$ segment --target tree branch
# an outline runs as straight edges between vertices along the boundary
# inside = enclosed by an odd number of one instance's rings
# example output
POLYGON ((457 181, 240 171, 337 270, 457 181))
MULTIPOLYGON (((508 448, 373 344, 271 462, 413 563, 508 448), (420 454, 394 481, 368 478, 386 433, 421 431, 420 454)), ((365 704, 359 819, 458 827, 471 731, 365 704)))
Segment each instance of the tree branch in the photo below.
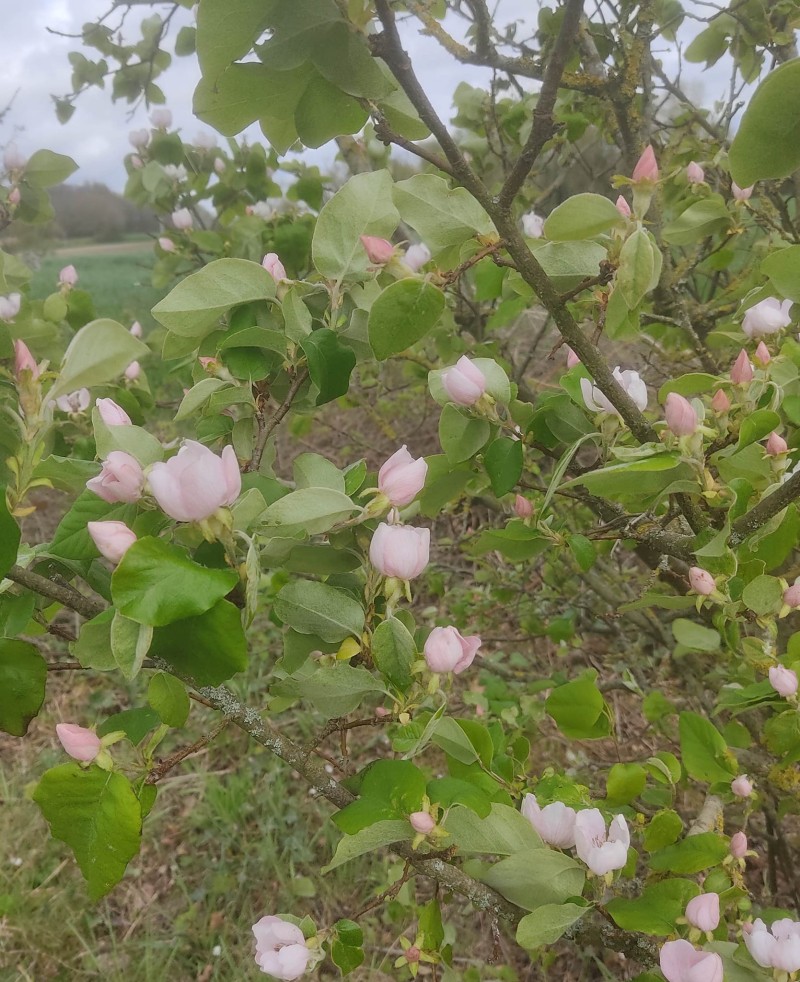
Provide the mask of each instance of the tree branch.
POLYGON ((800 471, 778 488, 733 523, 728 543, 733 548, 739 545, 797 498, 800 497, 800 471))
POLYGON ((89 620, 106 610, 106 604, 98 602, 83 595, 72 586, 58 583, 27 569, 15 565, 5 574, 7 578, 42 595, 50 598, 75 611, 89 620))
POLYGON ((256 420, 258 429, 251 458, 242 468, 243 473, 258 471, 267 442, 270 436, 288 413, 299 390, 307 378, 309 373, 306 367, 296 375, 283 401, 269 420, 265 419, 263 412, 256 411, 256 420))

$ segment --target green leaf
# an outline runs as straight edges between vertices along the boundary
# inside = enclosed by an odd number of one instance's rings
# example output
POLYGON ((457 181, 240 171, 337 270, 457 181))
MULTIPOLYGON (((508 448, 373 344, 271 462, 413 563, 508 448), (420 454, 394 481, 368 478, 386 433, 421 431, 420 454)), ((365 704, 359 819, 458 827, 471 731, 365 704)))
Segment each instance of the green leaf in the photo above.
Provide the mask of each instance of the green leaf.
POLYGON ((115 605, 125 616, 141 623, 162 627, 174 621, 199 615, 210 609, 233 589, 239 581, 238 572, 228 569, 212 569, 195 563, 185 550, 149 535, 137 540, 126 552, 112 576, 112 595, 115 605))
POLYGON ((444 927, 442 921, 440 905, 438 899, 434 898, 425 907, 419 916, 418 923, 418 930, 422 938, 421 946, 424 950, 433 951, 438 951, 445 939, 444 927))
POLYGON ((405 760, 380 760, 371 764, 362 772, 359 791, 360 798, 334 814, 333 821, 337 827, 348 834, 354 834, 376 821, 401 818, 420 809, 426 790, 426 782, 423 774, 412 762, 405 760))
POLYGON ((196 49, 202 74, 212 83, 232 63, 247 55, 268 24, 275 6, 274 0, 238 0, 234 9, 228 0, 203 0, 198 7, 196 49))
POLYGON ((800 164, 800 59, 795 58, 769 73, 759 86, 749 102, 729 152, 731 176, 741 188, 747 187, 759 180, 785 177, 792 173, 800 164))
POLYGON ((158 714, 162 722, 171 727, 180 728, 184 726, 189 715, 190 709, 190 701, 185 689, 184 684, 173 676, 162 672, 152 675, 148 688, 148 700, 151 706, 158 714))
POLYGON ((412 277, 396 281, 381 292, 372 305, 369 315, 368 327, 370 344, 377 359, 382 361, 391 355, 405 350, 425 336, 436 324, 445 308, 445 297, 441 290, 426 282, 412 277))
POLYGON ((700 893, 699 887, 693 881, 677 878, 670 878, 657 883, 648 885, 640 897, 633 899, 619 897, 611 899, 606 905, 606 909, 618 926, 628 931, 636 931, 657 936, 672 935, 676 930, 675 920, 679 917, 683 916, 687 902, 700 893))
POLYGON ((720 782, 730 783, 735 772, 735 765, 731 768, 727 754, 727 743, 714 725, 700 715, 686 711, 680 713, 679 720, 680 746, 683 764, 688 774, 694 779, 711 783, 720 782))
POLYGON ((357 133, 364 125, 369 117, 368 111, 354 98, 330 83, 324 77, 318 76, 311 79, 298 102, 294 117, 294 121, 298 136, 307 147, 318 148, 337 136, 357 133))
POLYGON ((430 781, 427 786, 427 793, 431 802, 447 808, 455 804, 461 804, 471 809, 481 818, 489 817, 491 810, 491 802, 487 794, 480 788, 468 781, 452 777, 446 777, 430 781))
POLYGON ((81 493, 85 488, 87 481, 100 473, 100 465, 94 461, 51 455, 41 460, 34 470, 34 478, 43 478, 50 481, 54 487, 74 495, 81 493))
POLYGON ((571 925, 577 922, 587 911, 587 907, 571 903, 563 904, 546 904, 521 919, 517 927, 516 938, 518 944, 530 951, 543 945, 555 943, 571 925))
POLYGON ((32 719, 37 715, 44 701, 47 672, 46 662, 33 644, 20 640, 0 638, 0 730, 15 736, 24 736, 32 719))
POLYGON ((675 843, 683 828, 683 824, 678 814, 674 810, 666 809, 656 813, 644 829, 644 847, 649 853, 675 843))
POLYGON ((16 562, 20 538, 20 530, 16 521, 8 510, 5 486, 0 485, 0 581, 16 562))
POLYGON ((629 804, 642 793, 646 784, 647 774, 645 770, 641 765, 634 763, 618 763, 613 765, 607 778, 606 789, 606 795, 608 804, 614 807, 625 804, 629 804))
POLYGON ((392 202, 392 178, 387 170, 354 175, 324 206, 317 219, 312 244, 314 265, 323 277, 330 280, 363 279, 370 263, 360 239, 361 234, 390 238, 399 223, 399 215, 392 202))
POLYGON ((765 616, 771 613, 777 613, 782 605, 783 590, 779 579, 768 575, 761 575, 750 581, 744 588, 741 598, 745 605, 759 616, 765 616))
POLYGON ((432 735, 432 741, 444 750, 448 755, 465 764, 480 760, 485 767, 489 767, 494 755, 494 747, 488 730, 480 724, 474 721, 445 716, 438 721, 432 735))
POLYGON ((672 392, 676 392, 681 395, 686 396, 694 395, 709 391, 714 388, 718 381, 717 377, 706 373, 690 373, 664 383, 658 391, 658 403, 665 403, 667 395, 672 392))
POLYGON ((315 405, 322 405, 346 394, 349 388, 351 373, 356 363, 356 356, 352 348, 342 344, 335 333, 331 329, 323 328, 313 332, 300 340, 300 345, 306 355, 310 377, 319 390, 315 405))
POLYGON ((350 95, 376 101, 389 95, 396 87, 382 71, 370 51, 365 35, 351 29, 350 25, 341 20, 332 24, 316 41, 311 50, 311 59, 319 72, 332 84, 350 95))
POLYGON ((142 358, 150 353, 150 349, 114 320, 100 319, 88 323, 77 332, 68 346, 60 372, 61 377, 48 392, 48 399, 55 399, 62 395, 83 387, 91 387, 118 379, 132 361, 142 358))
POLYGON ((610 466, 582 475, 571 482, 571 486, 582 485, 593 494, 610 497, 639 497, 658 493, 677 481, 691 480, 693 475, 690 467, 674 455, 667 453, 610 466))
POLYGON ((284 586, 276 596, 273 611, 278 618, 301 634, 314 634, 329 642, 339 642, 352 635, 360 637, 364 627, 364 609, 349 593, 325 583, 302 580, 293 580, 284 586))
POLYGON ((130 527, 137 512, 137 504, 107 503, 93 492, 87 489, 80 494, 57 527, 48 551, 58 557, 71 560, 92 560, 100 555, 87 529, 87 522, 92 521, 113 520, 122 522, 130 527))
POLYGON ((180 281, 166 297, 152 309, 152 316, 166 328, 177 335, 189 338, 200 337, 235 305, 276 297, 276 285, 271 275, 258 263, 236 258, 224 258, 212 262, 180 281))
POLYGON ((615 279, 616 286, 621 291, 627 305, 631 309, 636 308, 649 288, 655 266, 654 251, 647 232, 640 228, 627 238, 620 253, 620 264, 615 279))
POLYGON ((443 408, 439 423, 439 440, 450 464, 457 464, 470 458, 484 446, 490 435, 490 425, 487 419, 469 416, 454 404, 450 403, 443 408))
POLYGON ((343 18, 334 0, 292 0, 292 2, 280 4, 271 19, 272 37, 258 49, 259 56, 267 63, 283 70, 289 69, 305 61, 317 43, 326 38, 331 26, 343 18))
POLYGON ((134 709, 126 710, 109 717, 98 727, 97 734, 102 737, 114 732, 123 731, 132 744, 136 746, 142 742, 146 736, 160 724, 160 718, 155 711, 147 707, 141 707, 134 709))
POLYGON ((679 217, 664 227, 662 234, 664 240, 674 245, 689 245, 726 228, 731 222, 731 217, 724 199, 719 194, 712 194, 710 197, 698 200, 687 208, 679 217))
POLYGON ((721 641, 719 633, 715 630, 684 618, 677 618, 672 625, 673 634, 677 642, 690 650, 714 652, 719 649, 721 641))
POLYGON ((596 562, 597 556, 594 545, 591 540, 584 536, 579 534, 567 535, 567 543, 570 550, 582 570, 587 571, 593 567, 596 562))
MULTIPOLYGON (((773 251, 761 263, 761 272, 767 275, 782 296, 796 302, 800 302, 800 245, 795 245, 773 251)), ((800 149, 800 138, 797 145, 800 149)))
POLYGON ((85 770, 74 760, 46 771, 32 795, 50 826, 52 835, 70 846, 88 886, 90 898, 94 901, 108 893, 123 877, 127 864, 139 851, 142 821, 140 804, 129 781, 118 771, 108 772, 94 765, 85 770))
POLYGON ((653 870, 665 872, 666 871, 685 874, 694 874, 717 864, 729 854, 729 839, 714 832, 706 832, 685 838, 676 844, 668 846, 653 853, 648 864, 653 870))
POLYGON ((501 437, 493 441, 489 446, 484 456, 484 464, 489 475, 493 492, 497 497, 501 497, 509 492, 516 486, 522 475, 523 465, 523 452, 521 440, 508 437, 501 437))
POLYGON ((365 958, 365 952, 359 947, 352 947, 344 944, 336 938, 331 943, 331 958, 340 970, 343 977, 353 971, 361 965, 365 958))
MULTIPOLYGON (((215 81, 205 74, 196 87, 193 97, 193 111, 198 118, 225 136, 234 136, 251 124, 261 119, 264 131, 279 125, 285 134, 287 126, 293 128, 292 117, 313 73, 311 66, 306 64, 289 71, 277 71, 257 63, 250 62, 242 64, 231 64, 215 81)), ((294 133, 289 140, 290 145, 297 138, 294 133)))
POLYGON ((405 841, 413 839, 415 833, 408 820, 387 820, 378 822, 362 830, 354 835, 346 835, 339 841, 333 858, 329 864, 320 870, 323 875, 337 868, 347 862, 364 854, 400 841, 405 841))
POLYGON ((331 461, 320 455, 312 453, 303 453, 294 458, 293 465, 293 472, 295 484, 298 489, 309 488, 330 488, 345 494, 345 478, 343 472, 331 461))
POLYGON ((78 640, 69 644, 70 651, 78 660, 83 667, 103 671, 109 671, 118 667, 111 651, 110 629, 116 610, 109 608, 85 623, 81 626, 78 640))
POLYGON ((517 853, 493 865, 480 879, 495 889, 510 901, 527 910, 532 911, 546 905, 564 903, 568 898, 582 895, 585 879, 585 871, 576 861, 562 853, 553 850, 536 848, 517 853))
POLYGON ((546 712, 552 716, 562 733, 573 739, 588 739, 608 735, 608 723, 604 713, 605 702, 594 681, 588 678, 582 678, 573 680, 553 689, 545 704, 546 712))
POLYGON ((362 945, 364 940, 362 928, 355 922, 348 919, 341 919, 333 926, 340 941, 344 944, 350 946, 357 947, 362 945))
POLYGON ((309 309, 303 301, 296 287, 291 287, 283 298, 282 305, 286 336, 297 344, 312 332, 312 317, 309 309))
POLYGON ((105 423, 97 407, 92 410, 92 419, 97 455, 104 461, 112 451, 120 450, 133 456, 143 468, 163 459, 165 449, 159 440, 142 427, 131 425, 109 425, 105 423))
POLYGON ((78 165, 69 157, 43 148, 34 152, 25 166, 24 173, 24 179, 27 184, 35 188, 46 188, 62 183, 78 169, 78 165))
POLYGON ((529 822, 516 809, 505 804, 494 802, 491 807, 491 814, 486 818, 481 818, 473 811, 467 808, 452 809, 446 818, 445 827, 451 836, 453 843, 463 852, 503 855, 517 854, 524 850, 536 850, 535 858, 544 850, 542 841, 529 822))
POLYGON ((545 237, 550 240, 577 240, 588 239, 622 224, 624 219, 611 200, 601 195, 590 193, 583 193, 571 196, 555 208, 547 218, 544 228, 545 237))
POLYGON ((328 487, 308 487, 298 489, 272 503, 262 515, 261 520, 265 527, 280 529, 281 534, 290 537, 302 530, 311 535, 325 532, 338 523, 348 518, 357 508, 349 497, 342 492, 328 487))
POLYGON ((479 235, 486 236, 496 234, 493 223, 483 208, 464 187, 451 188, 446 180, 433 174, 419 174, 394 185, 391 191, 394 202, 404 221, 417 231, 434 256, 448 248, 460 246, 464 242, 479 235))
POLYGON ((151 643, 153 630, 151 626, 139 623, 124 616, 117 610, 111 624, 110 635, 111 648, 115 663, 120 669, 127 680, 132 680, 140 671, 144 658, 148 651, 151 643))
POLYGON ((739 450, 767 436, 780 425, 780 416, 771 410, 758 409, 744 417, 741 423, 737 448, 739 450))
POLYGON ((272 694, 291 699, 304 699, 311 703, 318 712, 329 719, 344 716, 356 709, 368 693, 375 692, 386 693, 383 685, 374 675, 364 668, 355 668, 343 661, 338 661, 334 665, 318 668, 313 674, 287 678, 273 685, 271 689, 272 694))
POLYGON ((179 673, 190 675, 198 685, 218 685, 247 668, 247 646, 240 613, 237 607, 225 600, 220 600, 214 607, 199 616, 184 619, 154 630, 149 654, 152 658, 164 660, 179 673))
POLYGON ((416 658, 416 648, 413 637, 397 617, 389 617, 378 626, 372 637, 372 657, 377 668, 387 679, 403 691, 411 684, 412 678, 410 669, 416 658))
POLYGON ((203 408, 214 393, 222 389, 231 388, 230 382, 214 377, 208 377, 202 379, 191 388, 184 396, 174 418, 176 422, 195 416, 203 408))

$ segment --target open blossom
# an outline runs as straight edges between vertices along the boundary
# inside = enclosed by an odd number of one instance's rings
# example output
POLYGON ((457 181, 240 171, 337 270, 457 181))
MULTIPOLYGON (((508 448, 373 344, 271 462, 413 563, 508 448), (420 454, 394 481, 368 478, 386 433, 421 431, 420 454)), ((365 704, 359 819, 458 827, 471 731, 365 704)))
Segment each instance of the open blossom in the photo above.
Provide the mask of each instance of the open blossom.
POLYGON ((91 730, 75 724, 63 723, 56 725, 56 734, 64 749, 70 756, 79 761, 88 762, 93 760, 101 750, 101 742, 96 733, 91 730))
MULTIPOLYGON (((614 377, 642 412, 646 409, 648 401, 647 386, 636 371, 628 370, 622 371, 618 365, 613 372, 614 377)), ((621 415, 601 390, 588 379, 582 377, 580 381, 582 394, 587 407, 590 411, 621 415)))
POLYGON ((709 596, 716 588, 715 580, 711 573, 699 567, 691 567, 689 571, 690 588, 702 596, 709 596))
POLYGON ((790 325, 791 319, 789 312, 794 301, 788 300, 781 301, 774 297, 768 297, 748 309, 743 317, 742 329, 749 338, 757 338, 773 334, 790 325))
POLYGON ((262 263, 263 268, 267 270, 276 282, 287 279, 286 270, 278 255, 275 252, 266 254, 263 258, 262 263))
POLYGON ((391 242, 383 238, 374 236, 361 235, 360 239, 366 251, 369 261, 376 265, 382 265, 388 262, 392 257, 394 253, 394 248, 391 242))
POLYGON ((524 233, 526 237, 536 239, 541 238, 544 234, 544 229, 545 219, 533 211, 531 211, 522 216, 522 224, 524 233))
POLYGON ((188 174, 186 167, 182 164, 167 164, 162 166, 163 172, 169 179, 179 183, 187 180, 188 174))
POLYGON ((387 459, 380 469, 378 477, 378 488, 389 500, 393 507, 403 507, 409 504, 424 487, 428 466, 423 456, 415 460, 404 445, 387 459))
POLYGON ((59 284, 69 286, 71 287, 76 285, 79 277, 74 265, 70 264, 61 270, 59 276, 59 284))
POLYGON ((719 894, 712 892, 701 894, 691 899, 686 906, 685 915, 689 924, 703 932, 714 932, 720 923, 720 901, 719 894))
POLYGON ((209 517, 219 508, 233 504, 241 492, 241 476, 235 452, 231 446, 225 446, 220 458, 200 442, 187 440, 178 453, 166 462, 158 462, 153 465, 148 479, 151 490, 159 506, 167 515, 181 522, 200 521, 209 517))
POLYGON ((776 457, 788 453, 788 443, 777 432, 773 431, 767 441, 765 449, 768 455, 776 457))
POLYGON ((130 503, 137 501, 141 497, 145 482, 145 477, 142 468, 136 459, 123 451, 116 450, 111 452, 103 463, 101 473, 87 482, 87 488, 109 503, 123 502, 130 503))
POLYGON ((87 523, 87 530, 99 552, 111 562, 118 564, 127 550, 135 542, 137 537, 122 521, 94 521, 87 523))
POLYGON ((168 237, 163 236, 158 238, 158 244, 163 251, 170 253, 175 251, 175 243, 168 237))
POLYGON ((533 503, 527 498, 521 495, 517 494, 515 498, 514 509, 518 517, 522 519, 527 519, 533 516, 533 503))
POLYGON ((729 846, 731 855, 736 859, 740 859, 744 857, 748 849, 748 843, 747 838, 744 832, 738 831, 731 837, 729 846))
POLYGON ((734 182, 732 182, 732 193, 735 200, 741 202, 747 201, 751 196, 754 189, 754 185, 747 188, 742 189, 734 182))
POLYGON ((408 266, 415 272, 430 261, 431 257, 431 253, 428 247, 423 243, 418 243, 410 246, 407 250, 403 258, 404 262, 408 266))
POLYGON ((193 219, 191 213, 188 208, 183 208, 177 210, 172 213, 172 221, 175 228, 179 230, 186 231, 193 229, 193 219))
POLYGON ((731 381, 735 384, 740 385, 748 384, 753 379, 754 373, 753 367, 750 362, 746 351, 742 349, 733 366, 730 372, 731 381))
POLYGON ((619 815, 612 820, 607 832, 605 821, 598 808, 578 811, 575 822, 575 843, 578 856, 594 874, 601 876, 611 871, 619 869, 626 865, 630 841, 630 833, 624 817, 619 815))
POLYGON ((730 399, 729 398, 723 389, 718 389, 711 401, 712 408, 717 412, 721 413, 728 412, 731 407, 730 399))
POLYGON ((39 377, 40 369, 35 359, 25 343, 18 338, 14 343, 14 351, 15 365, 14 369, 16 381, 20 381, 22 371, 29 371, 33 381, 39 377))
POLYGON ((696 184, 701 183, 705 180, 705 176, 703 168, 697 162, 693 161, 689 163, 686 169, 686 176, 689 183, 696 184))
POLYGON ((474 404, 484 395, 486 388, 486 378, 482 371, 466 356, 462 356, 455 365, 442 374, 441 381, 446 394, 454 402, 463 406, 469 406, 474 404))
POLYGON ((91 398, 90 391, 86 388, 82 388, 56 399, 56 404, 59 409, 66 413, 75 414, 84 412, 88 408, 91 398))
POLYGON ((759 342, 759 343, 756 349, 755 356, 762 366, 770 363, 771 357, 769 350, 763 340, 759 342))
POLYGON ((10 322, 12 322, 14 317, 19 313, 21 305, 21 293, 13 293, 6 296, 0 296, 0 320, 10 322))
POLYGON ((421 574, 428 564, 430 543, 430 529, 380 523, 373 535, 370 547, 370 559, 374 567, 384 576, 407 580, 413 579, 421 574))
POLYGON ((528 793, 524 796, 521 808, 521 813, 530 823, 545 843, 559 849, 572 848, 575 844, 575 831, 576 813, 574 809, 561 802, 556 802, 540 807, 534 794, 528 793))
POLYGON ((275 213, 274 208, 265 201, 257 201, 254 205, 245 207, 247 214, 256 216, 265 221, 271 220, 275 213))
POLYGON ((193 140, 194 147, 204 150, 210 150, 217 146, 217 140, 215 135, 204 131, 199 131, 195 136, 193 140))
POLYGON ((172 114, 170 110, 162 108, 158 108, 153 111, 150 116, 150 120, 153 126, 158 129, 168 129, 172 124, 172 114))
POLYGON ((149 131, 145 128, 141 129, 130 131, 128 138, 130 143, 135 149, 142 150, 146 147, 149 141, 149 131))
POLYGON ((677 436, 687 436, 693 434, 697 428, 698 422, 697 413, 692 405, 686 398, 675 392, 670 392, 667 397, 665 409, 666 421, 669 429, 677 436))
POLYGON ((435 819, 427 812, 419 811, 410 814, 409 819, 411 825, 416 832, 425 835, 429 834, 435 826, 435 819))
POLYGON ((720 954, 695 949, 689 941, 682 939, 665 942, 660 950, 660 968, 668 982, 723 982, 723 963, 720 954))
POLYGON ((632 214, 631 208, 624 197, 625 196, 619 195, 615 203, 615 205, 619 213, 625 218, 630 218, 632 214))
POLYGON ((298 927, 276 916, 264 916, 252 928, 256 943, 255 961, 262 972, 285 982, 292 982, 303 974, 307 966, 310 956, 302 930, 298 927))
POLYGON ((454 626, 433 628, 424 645, 424 657, 431 671, 441 674, 452 672, 458 675, 471 665, 482 642, 479 636, 462 636, 454 626))
POLYGON ((762 919, 758 918, 751 924, 743 924, 743 935, 745 944, 751 956, 761 967, 778 969, 784 972, 792 973, 800 970, 800 923, 787 918, 778 919, 768 928, 762 919))
POLYGON ((788 697, 796 694, 798 690, 798 677, 795 671, 787 668, 782 665, 771 666, 768 673, 770 685, 780 695, 784 697, 788 697))
POLYGON ((747 776, 743 774, 735 778, 731 783, 731 790, 736 797, 749 798, 753 790, 753 786, 747 776))
POLYGON ((128 414, 113 400, 109 398, 101 398, 96 401, 96 406, 104 423, 109 426, 132 425, 132 422, 128 414))
POLYGON ((652 145, 648 145, 635 166, 632 176, 634 182, 646 181, 651 182, 656 182, 659 176, 659 172, 654 150, 652 145))

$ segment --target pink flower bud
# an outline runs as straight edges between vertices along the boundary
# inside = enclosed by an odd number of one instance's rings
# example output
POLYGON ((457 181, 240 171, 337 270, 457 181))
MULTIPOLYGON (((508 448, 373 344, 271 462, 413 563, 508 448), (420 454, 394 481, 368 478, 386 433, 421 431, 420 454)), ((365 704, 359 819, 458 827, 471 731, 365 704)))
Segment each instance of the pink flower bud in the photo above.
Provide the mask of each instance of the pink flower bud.
POLYGON ((131 166, 135 169, 141 169, 144 165, 144 161, 137 155, 135 154, 130 157, 131 166))
POLYGON ((404 956, 406 960, 409 964, 413 964, 419 962, 421 957, 421 950, 416 946, 412 946, 405 951, 404 956))
POLYGON ((484 395, 486 388, 486 379, 482 371, 466 356, 462 356, 455 366, 444 372, 441 377, 442 386, 450 400, 462 406, 472 406, 484 395))
POLYGON ((739 202, 743 202, 749 200, 754 190, 754 185, 744 189, 740 188, 735 182, 732 182, 732 193, 735 200, 739 202))
POLYGON ((794 695, 798 689, 798 678, 796 672, 781 665, 771 666, 768 673, 770 685, 780 696, 787 697, 794 695))
POLYGON ((633 182, 640 182, 645 181, 653 183, 657 181, 659 176, 659 172, 654 150, 652 145, 648 145, 635 166, 632 176, 633 182))
POLYGON ((361 235, 360 239, 366 251, 369 261, 376 265, 382 265, 388 262, 392 257, 394 253, 394 248, 391 242, 383 238, 373 236, 361 235))
POLYGON ((138 361, 132 361, 125 370, 124 374, 127 379, 133 381, 139 377, 141 369, 138 361))
POLYGON ((686 939, 664 942, 660 952, 660 968, 667 982, 723 982, 724 969, 721 956, 717 953, 698 950, 686 939))
POLYGON ((15 187, 10 190, 8 197, 8 200, 11 205, 15 206, 19 204, 21 200, 21 192, 19 187, 15 187))
POLYGON ((524 496, 517 494, 515 498, 514 509, 518 517, 522 519, 527 519, 533 516, 533 503, 524 496))
POLYGON ((615 203, 615 205, 619 213, 626 219, 631 217, 632 213, 631 209, 625 198, 621 195, 619 195, 615 203))
POLYGON ((431 253, 428 247, 423 243, 417 243, 409 247, 403 258, 404 262, 416 273, 419 269, 430 261, 431 257, 431 253))
POLYGON ((571 347, 567 346, 567 370, 571 369, 582 363, 581 362, 580 359, 571 347))
POLYGON ((132 425, 132 422, 128 414, 115 402, 109 398, 101 398, 96 401, 96 406, 104 423, 109 426, 132 425))
POLYGON ((718 893, 703 893, 691 899, 686 906, 685 915, 689 924, 704 932, 713 932, 718 927, 720 920, 720 902, 718 893))
POLYGON ((176 247, 174 242, 168 237, 163 236, 158 238, 158 244, 163 251, 169 253, 174 252, 176 247))
POLYGON ((749 798, 753 790, 753 785, 747 777, 747 775, 740 775, 731 782, 731 790, 736 797, 749 798))
POLYGON ((759 342, 759 343, 755 353, 755 357, 761 364, 763 366, 770 363, 771 357, 769 350, 763 340, 759 342))
POLYGON ((13 318, 19 313, 21 306, 21 293, 13 293, 6 296, 0 296, 0 320, 8 322, 13 322, 13 318))
POLYGON ((689 571, 690 588, 700 595, 705 596, 709 596, 716 588, 715 578, 707 571, 698 567, 692 567, 689 571))
POLYGON ((211 516, 219 507, 232 505, 241 492, 241 476, 235 452, 231 446, 226 446, 220 458, 200 442, 187 440, 178 453, 166 462, 158 462, 153 465, 148 479, 151 490, 160 508, 170 517, 182 522, 200 521, 211 516))
POLYGON ((40 371, 39 367, 27 346, 23 341, 18 339, 14 342, 15 364, 15 377, 18 382, 22 381, 21 376, 22 371, 30 371, 32 380, 39 378, 40 371))
POLYGON ((422 811, 412 813, 409 817, 409 821, 416 832, 425 835, 429 834, 435 826, 435 821, 429 813, 422 811))
POLYGON ((458 675, 471 665, 481 644, 481 639, 477 636, 463 637, 454 626, 433 628, 424 645, 424 657, 431 671, 440 674, 451 672, 458 675))
POLYGON ((71 757, 79 761, 88 762, 93 761, 101 749, 101 742, 99 737, 91 730, 75 724, 63 723, 56 725, 56 734, 64 749, 71 757))
POLYGON ((112 563, 118 564, 127 550, 137 539, 136 535, 123 523, 118 521, 93 521, 87 523, 87 529, 95 545, 101 554, 112 563))
POLYGON ((91 398, 90 391, 86 388, 82 388, 66 395, 59 397, 56 401, 57 407, 63 412, 71 414, 76 414, 84 412, 88 407, 91 398))
POLYGON ((130 328, 130 334, 137 338, 142 338, 143 330, 141 325, 138 321, 134 321, 130 328))
POLYGON ((150 119, 153 126, 158 129, 168 129, 172 124, 172 114, 170 110, 164 108, 155 109, 151 114, 150 119))
POLYGON ((748 384, 753 378, 754 372, 752 364, 750 362, 746 351, 742 349, 733 366, 730 372, 731 381, 735 384, 740 385, 748 384))
POLYGON ((694 433, 698 424, 697 414, 691 403, 684 397, 675 392, 670 392, 667 397, 665 408, 666 421, 669 429, 677 436, 687 436, 694 433))
POLYGON ((199 357, 198 360, 200 361, 201 365, 206 372, 213 374, 219 365, 217 358, 208 356, 209 357, 199 357))
POLYGON ((193 219, 191 213, 188 208, 184 208, 176 210, 171 214, 173 225, 177 230, 187 231, 193 229, 193 219))
POLYGON ((87 482, 87 488, 109 503, 123 502, 130 503, 137 501, 142 496, 145 480, 144 472, 137 460, 129 454, 122 451, 112 451, 103 463, 101 473, 87 482))
POLYGON ((689 183, 696 184, 704 182, 705 178, 704 170, 699 164, 692 160, 686 168, 686 176, 689 183))
POLYGON ((378 488, 389 500, 393 507, 403 507, 409 504, 424 487, 428 466, 426 460, 421 457, 415 460, 404 445, 381 466, 378 477, 378 488))
POLYGON ((800 579, 785 590, 783 594, 783 603, 792 608, 796 608, 800 607, 800 579))
POLYGON ((263 258, 262 265, 270 274, 276 282, 287 279, 286 270, 276 253, 268 253, 263 258))
POLYGON ((134 130, 129 133, 128 138, 130 143, 135 149, 140 150, 144 149, 148 144, 150 136, 149 131, 145 128, 142 129, 134 130))
POLYGON ((61 270, 59 276, 59 285, 75 286, 78 281, 78 275, 74 265, 70 264, 61 270))
POLYGON ((730 400, 723 389, 718 389, 711 401, 712 408, 719 413, 725 413, 729 411, 731 407, 730 400))
POLYGON ((261 918, 252 928, 256 943, 255 962, 262 972, 285 982, 293 982, 304 973, 311 956, 302 931, 299 927, 276 916, 270 915, 261 918))
POLYGON ((380 523, 373 536, 370 547, 370 559, 372 564, 383 576, 397 578, 403 580, 410 580, 420 575, 426 567, 429 561, 430 529, 380 523))
POLYGON ((391 715, 391 711, 382 706, 377 706, 374 711, 375 715, 380 718, 383 718, 387 716, 391 715))
POLYGON ((226 169, 226 162, 224 158, 217 157, 214 162, 214 170, 218 175, 224 173, 226 169))
POLYGON ((743 831, 739 831, 731 837, 729 846, 731 855, 736 859, 740 859, 744 857, 748 847, 747 837, 743 831))
POLYGON ((766 446, 766 454, 776 457, 788 453, 788 444, 777 432, 773 431, 767 441, 766 446))

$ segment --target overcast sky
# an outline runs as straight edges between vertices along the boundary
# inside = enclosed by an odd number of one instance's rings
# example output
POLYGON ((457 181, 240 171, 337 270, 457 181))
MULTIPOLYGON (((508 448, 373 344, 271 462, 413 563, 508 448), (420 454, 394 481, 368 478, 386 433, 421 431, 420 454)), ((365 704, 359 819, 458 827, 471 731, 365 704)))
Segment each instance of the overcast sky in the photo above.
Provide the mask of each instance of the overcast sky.
MULTIPOLYGON (((2 54, 0 61, 0 109, 17 93, 13 107, 0 131, 0 146, 12 139, 26 155, 41 147, 71 155, 80 166, 70 182, 102 181, 118 191, 125 182, 122 155, 128 151, 127 134, 130 129, 147 125, 146 112, 142 106, 133 119, 128 119, 129 106, 123 102, 112 103, 108 90, 92 88, 80 97, 73 118, 64 126, 56 120, 51 94, 66 94, 71 88, 68 52, 81 49, 91 58, 93 49, 83 49, 79 39, 64 38, 47 30, 78 34, 83 23, 93 20, 108 9, 109 0, 7 0, 3 3, 2 54)), ((487 69, 458 65, 445 55, 436 42, 417 33, 409 24, 404 28, 405 42, 419 75, 439 114, 449 119, 452 92, 461 80, 480 85, 491 77, 487 69)), ((173 59, 172 65, 157 81, 164 91, 176 124, 190 140, 202 127, 191 113, 192 94, 200 74, 195 56, 173 59)), ((702 73, 699 66, 685 66, 684 84, 695 96, 703 94, 705 103, 724 96, 731 67, 726 56, 710 71, 702 73)), ((540 5, 530 0, 500 0, 498 22, 503 24, 516 18, 533 25, 540 5)), ((132 8, 123 30, 127 41, 140 37, 138 25, 143 16, 152 14, 150 7, 132 8)), ((191 12, 181 9, 173 19, 167 50, 172 50, 175 35, 181 25, 193 23, 191 12)), ((669 73, 675 73, 678 52, 664 45, 659 52, 669 73)), ((331 146, 315 153, 315 161, 327 165, 333 158, 331 146)), ((692 22, 683 32, 691 40, 700 26, 692 22)), ((448 24, 455 33, 461 31, 461 22, 452 17, 448 24)), ((260 139, 260 131, 254 127, 253 139, 260 139)), ((154 9, 168 9, 164 3, 154 9)))

